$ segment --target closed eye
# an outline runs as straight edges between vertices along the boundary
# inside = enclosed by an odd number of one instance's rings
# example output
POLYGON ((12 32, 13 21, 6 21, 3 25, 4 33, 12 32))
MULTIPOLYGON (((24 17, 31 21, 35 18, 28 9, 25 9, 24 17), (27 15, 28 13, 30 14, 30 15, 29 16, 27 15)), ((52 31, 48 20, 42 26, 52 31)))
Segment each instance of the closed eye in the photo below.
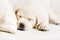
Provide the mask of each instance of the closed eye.
POLYGON ((21 18, 23 16, 18 16, 21 18))
POLYGON ((22 17, 23 16, 17 15, 17 19, 22 18, 22 17))
POLYGON ((23 18, 21 17, 26 18, 29 20, 27 21, 32 21, 33 19, 23 16, 19 15, 19 18, 23 18))
POLYGON ((31 21, 29 20, 33 20, 29 18, 28 20, 31 21))
POLYGON ((29 18, 28 18, 29 21, 33 20, 29 18))

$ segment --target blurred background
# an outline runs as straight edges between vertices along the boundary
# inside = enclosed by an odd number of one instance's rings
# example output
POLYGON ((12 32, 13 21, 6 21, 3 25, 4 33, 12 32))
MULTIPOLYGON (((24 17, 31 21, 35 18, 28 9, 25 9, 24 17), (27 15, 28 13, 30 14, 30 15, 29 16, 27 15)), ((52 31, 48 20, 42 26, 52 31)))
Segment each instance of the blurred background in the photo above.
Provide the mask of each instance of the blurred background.
POLYGON ((60 0, 42 0, 43 4, 50 7, 54 14, 60 19, 60 0))
POLYGON ((60 16, 60 0, 50 0, 50 6, 55 14, 60 16))

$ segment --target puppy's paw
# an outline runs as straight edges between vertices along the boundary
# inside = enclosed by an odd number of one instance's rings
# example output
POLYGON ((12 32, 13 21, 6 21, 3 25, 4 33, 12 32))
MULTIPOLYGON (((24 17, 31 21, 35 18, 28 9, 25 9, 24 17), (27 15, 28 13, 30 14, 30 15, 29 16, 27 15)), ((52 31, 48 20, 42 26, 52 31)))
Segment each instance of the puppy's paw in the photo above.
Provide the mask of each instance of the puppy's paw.
POLYGON ((47 27, 45 25, 39 24, 38 30, 41 31, 48 31, 47 27))
POLYGON ((40 31, 48 31, 48 30, 47 26, 42 24, 42 23, 36 25, 32 28, 39 30, 40 31))
POLYGON ((41 31, 48 31, 47 25, 42 23, 42 21, 39 25, 38 22, 38 18, 36 16, 36 22, 33 28, 38 30, 41 31))

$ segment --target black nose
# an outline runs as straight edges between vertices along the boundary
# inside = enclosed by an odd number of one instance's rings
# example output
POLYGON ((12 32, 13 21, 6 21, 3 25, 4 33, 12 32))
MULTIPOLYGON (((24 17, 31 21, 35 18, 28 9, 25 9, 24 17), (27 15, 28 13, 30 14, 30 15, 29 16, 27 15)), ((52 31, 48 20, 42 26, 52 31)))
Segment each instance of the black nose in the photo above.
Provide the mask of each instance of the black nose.
POLYGON ((19 30, 24 31, 25 25, 22 23, 20 23, 18 29, 19 30))
POLYGON ((20 22, 19 27, 24 28, 25 25, 22 23, 21 24, 20 22))

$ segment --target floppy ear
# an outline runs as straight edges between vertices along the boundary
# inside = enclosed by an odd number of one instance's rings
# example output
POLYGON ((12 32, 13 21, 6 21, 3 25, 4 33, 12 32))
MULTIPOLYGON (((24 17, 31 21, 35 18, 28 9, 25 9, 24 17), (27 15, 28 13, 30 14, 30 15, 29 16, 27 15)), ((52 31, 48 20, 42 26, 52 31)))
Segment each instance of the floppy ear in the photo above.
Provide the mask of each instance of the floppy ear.
POLYGON ((17 12, 18 14, 19 9, 16 9, 15 12, 16 18, 17 16, 17 12))

